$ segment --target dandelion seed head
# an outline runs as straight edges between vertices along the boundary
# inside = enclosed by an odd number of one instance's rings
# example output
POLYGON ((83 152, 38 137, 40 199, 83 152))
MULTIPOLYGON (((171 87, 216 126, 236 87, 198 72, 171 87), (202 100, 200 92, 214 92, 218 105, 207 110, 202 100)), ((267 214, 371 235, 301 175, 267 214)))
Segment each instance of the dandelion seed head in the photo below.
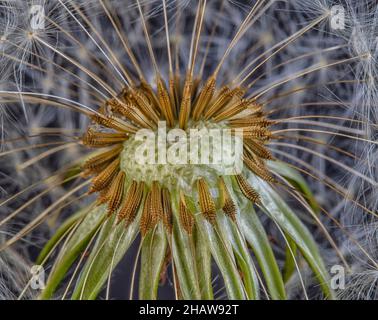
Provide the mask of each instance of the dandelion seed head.
MULTIPOLYGON (((29 6, 42 3, 38 1, 3 1, 5 10, 0 14, 0 120, 4 153, 1 153, 1 189, 9 197, 0 205, 0 213, 11 222, 14 232, 4 242, 5 247, 28 235, 22 233, 25 226, 34 231, 38 225, 59 227, 79 209, 96 207, 86 213, 89 221, 100 216, 99 229, 93 229, 88 244, 89 260, 107 250, 115 242, 123 250, 129 238, 141 234, 141 259, 147 259, 143 241, 163 247, 155 252, 167 267, 193 264, 190 274, 198 276, 196 261, 190 260, 194 252, 185 255, 185 260, 175 251, 177 241, 188 239, 196 246, 204 225, 205 237, 199 241, 211 249, 205 253, 220 266, 221 255, 214 255, 217 236, 228 246, 223 257, 230 258, 231 269, 221 275, 227 277, 231 272, 235 279, 239 279, 242 289, 238 298, 257 298, 260 295, 273 298, 285 297, 323 298, 310 259, 310 267, 303 267, 303 257, 295 253, 298 268, 293 271, 289 284, 278 297, 260 273, 259 261, 244 257, 249 269, 244 270, 235 252, 242 249, 255 250, 250 237, 256 232, 245 226, 246 222, 262 223, 259 230, 265 232, 280 276, 289 257, 287 242, 294 240, 299 246, 301 242, 280 224, 285 215, 274 216, 283 206, 293 207, 293 219, 310 235, 321 260, 315 265, 323 267, 321 283, 323 290, 328 285, 326 274, 332 264, 352 261, 351 285, 365 297, 375 296, 367 280, 376 279, 375 269, 368 264, 370 232, 357 227, 376 228, 372 221, 378 206, 376 185, 376 126, 377 120, 375 17, 373 14, 366 15, 351 0, 345 8, 345 30, 334 30, 331 23, 334 6, 339 5, 337 1, 43 1, 45 29, 33 29, 30 23, 29 6), (224 165, 201 164, 139 164, 134 161, 142 142, 136 139, 136 133, 143 127, 156 135, 159 122, 166 121, 168 129, 181 129, 188 135, 190 129, 243 129, 244 171, 227 175, 224 165), (253 271, 262 281, 255 280, 258 293, 245 286, 246 279, 253 281, 253 271), (234 248, 234 236, 240 233, 242 247, 234 248), (275 196, 282 201, 276 210, 273 205, 275 196), (301 180, 289 170, 296 170, 305 177, 301 180), (101 244, 103 232, 109 232, 108 240, 101 244), (302 186, 308 181, 313 196, 302 186)), ((173 276, 178 297, 200 298, 195 281, 186 292, 181 271, 173 276)), ((89 261, 78 257, 77 289, 89 261)), ((111 266, 102 269, 110 279, 119 255, 113 251, 111 266)), ((88 220, 75 220, 73 232, 88 220)), ((146 146, 157 154, 160 146, 146 146)), ((54 250, 66 250, 66 246, 60 244, 54 250)), ((180 248, 188 248, 188 244, 179 243, 180 248)), ((89 297, 84 284, 83 295, 89 297)))

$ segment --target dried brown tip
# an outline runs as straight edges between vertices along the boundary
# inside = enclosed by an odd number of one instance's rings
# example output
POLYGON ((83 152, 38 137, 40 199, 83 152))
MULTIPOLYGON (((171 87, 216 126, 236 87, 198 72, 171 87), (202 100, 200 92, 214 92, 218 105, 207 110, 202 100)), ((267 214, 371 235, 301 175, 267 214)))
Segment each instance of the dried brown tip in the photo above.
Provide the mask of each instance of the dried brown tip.
POLYGON ((210 106, 209 107, 205 113, 204 118, 207 120, 215 114, 231 101, 232 97, 231 92, 233 91, 227 86, 225 86, 221 88, 219 92, 216 96, 214 100, 210 102, 210 106))
POLYGON ((218 115, 227 111, 229 107, 227 106, 231 103, 233 105, 241 102, 242 97, 244 94, 244 90, 240 88, 229 89, 229 87, 225 86, 220 91, 217 98, 212 104, 212 105, 206 114, 205 119, 214 118, 220 116, 218 115))
POLYGON ((118 223, 130 215, 132 204, 133 203, 138 184, 137 183, 136 181, 133 181, 129 187, 125 195, 123 204, 118 214, 118 223))
POLYGON ((233 119, 228 122, 231 127, 247 127, 251 126, 267 128, 273 124, 273 121, 267 119, 263 117, 259 117, 251 116, 253 117, 248 117, 237 119, 233 119))
POLYGON ((94 131, 90 128, 89 128, 82 138, 82 143, 87 146, 89 147, 96 148, 100 148, 105 147, 124 142, 128 137, 125 133, 112 133, 98 132, 94 131))
POLYGON ((114 180, 114 181, 110 187, 108 194, 108 215, 111 216, 120 206, 122 202, 124 193, 125 175, 124 171, 120 171, 114 180))
POLYGON ((191 110, 192 89, 193 84, 192 79, 191 77, 188 77, 185 82, 183 92, 180 109, 179 120, 179 126, 180 128, 185 130, 186 128, 189 117, 191 110))
POLYGON ((158 182, 153 180, 151 188, 151 209, 153 217, 157 217, 156 218, 157 221, 163 218, 163 209, 162 196, 161 189, 158 182))
POLYGON ((89 178, 92 176, 96 176, 102 172, 107 166, 109 163, 110 162, 106 162, 104 163, 92 168, 93 169, 85 169, 83 168, 81 173, 81 177, 85 179, 89 178))
POLYGON ((208 221, 214 224, 216 220, 216 210, 214 201, 212 198, 208 185, 205 180, 202 178, 197 181, 197 185, 199 196, 199 202, 201 209, 202 213, 208 221))
POLYGON ((168 126, 172 127, 174 124, 174 109, 173 111, 172 101, 169 95, 165 85, 162 79, 161 80, 160 76, 157 82, 157 91, 159 103, 160 108, 164 116, 167 121, 168 126))
POLYGON ((159 120, 159 116, 156 111, 156 109, 151 103, 149 99, 144 93, 146 93, 141 90, 137 89, 133 91, 132 97, 133 101, 138 107, 145 116, 155 124, 157 124, 159 120))
POLYGON ((162 197, 163 211, 163 215, 162 219, 164 226, 169 234, 173 233, 172 232, 172 209, 170 199, 170 194, 168 190, 169 189, 164 188, 163 190, 162 188, 162 197))
POLYGON ((99 113, 104 116, 107 114, 108 110, 108 103, 106 102, 103 104, 102 104, 98 110, 99 113))
POLYGON ((91 116, 91 120, 96 123, 105 127, 116 130, 121 132, 130 133, 136 133, 138 130, 138 128, 118 118, 111 116, 105 116, 100 114, 96 114, 91 116))
POLYGON ((177 114, 178 99, 179 101, 178 93, 177 95, 179 83, 177 83, 176 84, 174 75, 170 75, 169 80, 169 95, 171 103, 172 110, 174 119, 176 119, 178 112, 177 114))
POLYGON ((232 90, 232 96, 234 96, 240 99, 245 95, 246 91, 247 90, 241 87, 237 87, 233 89, 232 90))
POLYGON ((258 139, 263 141, 267 141, 271 138, 272 134, 271 133, 267 128, 257 126, 253 126, 251 127, 243 128, 243 136, 248 139, 258 139))
POLYGON ((273 160, 274 158, 270 151, 265 147, 264 142, 259 141, 251 139, 245 139, 244 141, 245 145, 248 149, 249 152, 254 154, 260 158, 268 160, 273 160))
POLYGON ((126 104, 131 105, 132 105, 133 100, 132 98, 132 94, 133 90, 131 88, 127 87, 124 87, 121 92, 120 97, 126 104))
POLYGON ((191 91, 191 95, 192 97, 196 97, 197 95, 197 93, 201 83, 202 83, 202 79, 197 77, 196 76, 193 80, 192 90, 191 91))
POLYGON ((153 198, 152 189, 147 195, 146 199, 145 199, 143 211, 140 223, 140 229, 142 237, 143 237, 151 230, 155 227, 158 222, 159 218, 156 214, 156 210, 152 207, 154 206, 153 202, 153 198))
POLYGON ((245 197, 249 200, 254 203, 259 203, 260 201, 260 197, 258 193, 253 189, 245 178, 241 175, 237 175, 235 176, 239 187, 245 197))
POLYGON ((194 105, 193 112, 193 119, 197 121, 200 117, 202 113, 211 100, 214 94, 215 90, 216 83, 216 79, 213 75, 212 78, 211 76, 203 87, 194 105))
POLYGON ((144 183, 139 183, 139 184, 135 181, 133 181, 130 186, 124 198, 124 202, 118 214, 118 223, 125 219, 125 227, 129 226, 134 220, 143 198, 144 187, 144 183))
MULTIPOLYGON (((140 84, 140 89, 153 106, 158 106, 159 104, 159 102, 156 96, 154 91, 149 83, 143 80, 142 80, 140 84)), ((158 110, 155 109, 155 113, 159 116, 159 114, 158 110)))
POLYGON ((143 237, 146 235, 150 228, 152 222, 150 221, 152 220, 151 215, 151 192, 149 192, 146 197, 144 204, 142 215, 140 223, 140 229, 142 237, 143 237))
POLYGON ((107 187, 100 191, 98 196, 97 199, 97 205, 101 205, 107 203, 109 198, 108 197, 110 186, 107 186, 107 187))
POLYGON ((143 113, 138 109, 130 102, 121 103, 117 100, 116 99, 112 99, 112 100, 108 102, 112 112, 114 112, 119 114, 127 118, 135 123, 140 126, 152 128, 153 127, 147 117, 145 117, 143 113))
POLYGON ((194 218, 193 216, 189 211, 186 205, 186 203, 184 195, 181 192, 180 196, 179 209, 179 216, 181 225, 186 232, 190 235, 192 234, 194 225, 194 218))
POLYGON ((220 177, 219 180, 219 188, 220 192, 221 202, 222 209, 226 215, 230 217, 233 221, 236 221, 236 215, 237 211, 236 206, 230 194, 222 177, 220 177))
POLYGON ((108 162, 111 161, 119 155, 122 150, 122 145, 118 145, 114 147, 113 146, 110 150, 101 153, 88 159, 83 165, 83 169, 86 170, 91 170, 89 171, 95 170, 100 167, 101 167, 108 162))
POLYGON ((89 193, 97 192, 102 190, 106 188, 111 182, 119 170, 120 158, 119 160, 119 157, 112 162, 98 175, 92 179, 92 184, 89 193))
POLYGON ((272 176, 270 172, 267 168, 264 162, 261 161, 259 162, 246 156, 243 157, 244 162, 249 169, 255 174, 264 180, 273 183, 277 183, 276 179, 272 176))
POLYGON ((229 106, 225 108, 224 109, 221 113, 214 117, 214 121, 219 122, 232 117, 238 114, 248 108, 248 106, 252 103, 250 100, 246 99, 242 99, 238 101, 236 101, 229 106))

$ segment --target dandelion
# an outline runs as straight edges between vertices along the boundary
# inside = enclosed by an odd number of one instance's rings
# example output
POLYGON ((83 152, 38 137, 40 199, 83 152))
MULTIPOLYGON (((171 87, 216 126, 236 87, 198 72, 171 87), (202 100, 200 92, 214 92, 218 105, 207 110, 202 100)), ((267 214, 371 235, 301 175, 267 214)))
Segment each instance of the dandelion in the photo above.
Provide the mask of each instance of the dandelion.
MULTIPOLYGON (((0 68, 0 110, 12 120, 3 135, 4 151, 0 153, 4 174, 1 227, 12 231, 0 245, 4 253, 13 246, 23 246, 22 240, 44 245, 34 263, 49 271, 46 284, 39 294, 40 299, 96 299, 105 288, 105 297, 110 299, 112 273, 130 250, 137 245, 129 297, 134 298, 135 281, 139 280, 138 299, 158 299, 159 285, 168 277, 176 299, 212 299, 224 296, 230 299, 286 299, 296 296, 302 299, 343 297, 332 287, 330 264, 339 263, 352 275, 353 269, 342 244, 346 240, 375 269, 378 262, 361 244, 364 240, 346 227, 348 213, 374 223, 377 216, 376 203, 371 195, 377 187, 377 176, 355 150, 356 143, 371 157, 377 145, 375 137, 376 121, 364 116, 377 111, 370 99, 362 109, 350 107, 356 95, 353 89, 362 85, 368 93, 376 82, 372 60, 376 54, 369 45, 360 45, 350 37, 350 26, 362 21, 359 12, 345 6, 346 29, 332 30, 332 5, 327 1, 253 1, 249 4, 232 1, 157 1, 48 0, 44 1, 1 1, 0 68), (222 160, 224 153, 241 158, 242 168, 231 167, 222 160), (347 175, 368 187, 356 190, 340 179, 347 175), (139 137, 141 132, 154 137, 149 143, 139 137), (44 236, 53 232, 46 242, 35 238, 44 236), (152 161, 141 163, 136 160, 144 157, 152 161), (354 208, 353 214, 345 209, 347 205, 354 208), (161 132, 162 122, 169 133, 161 132), (242 145, 238 154, 234 145, 242 145), (216 292, 217 282, 223 288, 216 292)), ((19 298, 26 298, 31 290, 29 280, 22 290, 16 289, 19 298)))

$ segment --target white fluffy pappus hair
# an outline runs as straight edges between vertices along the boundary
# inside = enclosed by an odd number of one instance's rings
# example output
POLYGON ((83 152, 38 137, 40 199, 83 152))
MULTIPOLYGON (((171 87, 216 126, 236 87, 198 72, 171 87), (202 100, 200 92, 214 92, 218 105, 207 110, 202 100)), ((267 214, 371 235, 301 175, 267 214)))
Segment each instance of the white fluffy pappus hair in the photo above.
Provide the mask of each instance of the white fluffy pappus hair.
MULTIPOLYGON (((160 0, 15 0, 0 2, 0 112, 1 134, 0 168, 0 232, 7 233, 0 245, 1 253, 17 247, 32 266, 36 261, 51 269, 45 292, 37 293, 29 288, 30 282, 10 284, 12 277, 0 284, 7 297, 29 298, 40 294, 40 298, 94 298, 106 287, 105 298, 111 297, 111 275, 130 247, 136 251, 129 298, 133 297, 139 258, 154 271, 139 270, 150 282, 139 279, 139 298, 157 298, 158 284, 169 277, 176 298, 305 299, 337 298, 356 299, 377 299, 377 260, 378 156, 377 36, 378 12, 374 1, 282 0, 220 1, 160 0), (135 151, 134 134, 140 127, 156 130, 158 121, 166 121, 170 128, 242 128, 247 132, 244 138, 244 174, 228 177, 212 167, 137 167, 127 156, 135 151), (346 288, 332 288, 332 266, 341 264, 345 269, 346 288), (162 249, 157 259, 148 256, 147 244, 162 249), (85 241, 75 236, 86 224, 91 228, 85 241), (262 235, 268 254, 261 254, 257 235, 262 235), (108 238, 113 239, 107 256, 101 254, 108 238), (95 211, 99 224, 90 225, 87 218, 95 211), (290 214, 286 221, 274 213, 274 209, 290 214), (186 265, 193 266, 193 277, 187 274, 186 265), (126 221, 124 231, 117 231, 121 221, 126 221), (215 283, 222 288, 219 293, 212 290, 215 283), (104 270, 104 277, 97 276, 98 270, 104 270), (66 261, 67 270, 58 262, 66 261), (251 212, 258 220, 249 220, 251 212)), ((8 270, 7 262, 0 257, 0 270, 8 270)))

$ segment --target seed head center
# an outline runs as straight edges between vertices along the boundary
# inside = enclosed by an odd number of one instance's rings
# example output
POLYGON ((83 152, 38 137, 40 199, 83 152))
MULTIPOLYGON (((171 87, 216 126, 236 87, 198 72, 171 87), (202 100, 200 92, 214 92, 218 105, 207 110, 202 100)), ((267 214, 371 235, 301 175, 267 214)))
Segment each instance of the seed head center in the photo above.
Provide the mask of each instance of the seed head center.
POLYGON ((150 186, 154 180, 169 189, 178 188, 190 191, 195 182, 201 177, 216 181, 217 177, 233 173, 237 168, 238 160, 242 164, 242 137, 234 135, 225 124, 206 121, 190 121, 187 128, 183 130, 176 127, 167 129, 166 122, 160 122, 156 130, 145 129, 141 130, 124 142, 121 157, 120 167, 127 175, 130 180, 143 181, 150 186))

